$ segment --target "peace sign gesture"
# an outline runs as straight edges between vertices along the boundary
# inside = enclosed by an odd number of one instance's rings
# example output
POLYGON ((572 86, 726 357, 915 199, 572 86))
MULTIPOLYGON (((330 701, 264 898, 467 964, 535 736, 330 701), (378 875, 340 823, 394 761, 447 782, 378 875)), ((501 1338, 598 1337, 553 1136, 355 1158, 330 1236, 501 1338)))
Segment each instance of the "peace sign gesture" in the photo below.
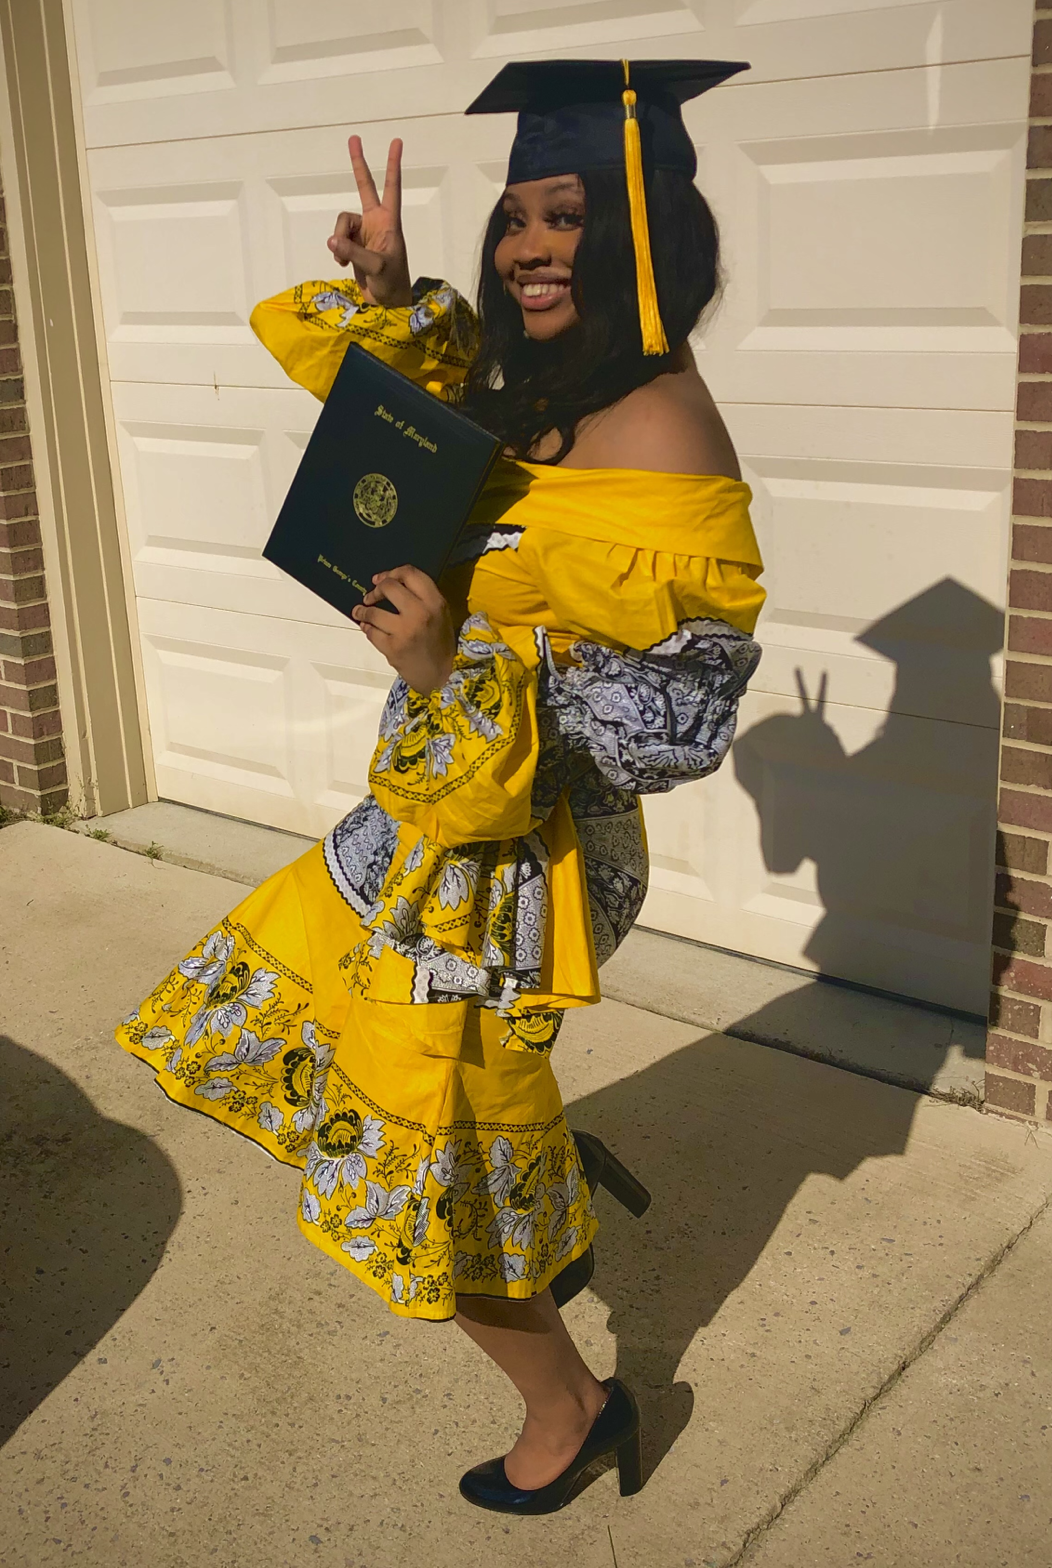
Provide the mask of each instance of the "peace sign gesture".
POLYGON ((390 307, 412 304, 412 290, 401 220, 401 160, 403 145, 399 138, 390 144, 382 200, 379 196, 364 154, 360 137, 352 134, 347 144, 362 207, 362 213, 340 212, 328 246, 341 266, 351 265, 367 302, 390 307))

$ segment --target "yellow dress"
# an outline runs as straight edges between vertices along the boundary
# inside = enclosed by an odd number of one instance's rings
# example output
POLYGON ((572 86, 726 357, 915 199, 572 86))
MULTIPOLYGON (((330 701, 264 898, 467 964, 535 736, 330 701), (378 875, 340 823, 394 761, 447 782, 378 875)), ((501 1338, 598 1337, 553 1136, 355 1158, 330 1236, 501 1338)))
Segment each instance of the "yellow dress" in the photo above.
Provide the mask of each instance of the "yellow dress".
MULTIPOLYGON (((618 470, 572 469, 500 460, 441 583, 462 629, 450 683, 426 698, 395 681, 382 718, 367 798, 306 855, 257 889, 186 957, 117 1031, 121 1045, 153 1066, 166 1095, 233 1127, 302 1173, 298 1222, 306 1236, 378 1291, 397 1314, 439 1320, 452 1316, 458 1292, 528 1299, 591 1244, 597 1223, 549 1059, 564 1010, 599 1000, 598 968, 636 919, 646 890, 646 854, 638 796, 713 771, 730 745, 738 696, 759 655, 750 635, 763 599, 746 486, 723 478, 618 470)), ((324 399, 348 344, 355 340, 441 397, 454 396, 475 351, 475 319, 449 286, 423 281, 406 309, 368 307, 349 281, 307 283, 255 308, 252 326, 293 378, 324 399)))

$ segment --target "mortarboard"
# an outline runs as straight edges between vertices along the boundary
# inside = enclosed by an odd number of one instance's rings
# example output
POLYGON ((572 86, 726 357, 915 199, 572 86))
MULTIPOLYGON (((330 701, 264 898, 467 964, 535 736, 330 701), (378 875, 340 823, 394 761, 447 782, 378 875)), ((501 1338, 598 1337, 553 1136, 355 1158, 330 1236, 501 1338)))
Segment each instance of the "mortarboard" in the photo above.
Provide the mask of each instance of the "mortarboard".
POLYGON ((953 578, 945 578, 886 614, 858 635, 856 640, 884 656, 899 663, 918 658, 920 645, 949 647, 958 650, 974 651, 986 657, 1000 651, 1004 642, 1004 612, 953 578))
POLYGON ((643 177, 643 167, 677 170, 692 178, 696 172, 696 153, 682 118, 681 105, 748 67, 745 63, 695 60, 642 61, 586 60, 541 60, 508 63, 467 109, 466 114, 518 113, 518 127, 511 151, 507 180, 510 184, 603 168, 625 168, 635 255, 644 354, 669 352, 656 298, 643 177))

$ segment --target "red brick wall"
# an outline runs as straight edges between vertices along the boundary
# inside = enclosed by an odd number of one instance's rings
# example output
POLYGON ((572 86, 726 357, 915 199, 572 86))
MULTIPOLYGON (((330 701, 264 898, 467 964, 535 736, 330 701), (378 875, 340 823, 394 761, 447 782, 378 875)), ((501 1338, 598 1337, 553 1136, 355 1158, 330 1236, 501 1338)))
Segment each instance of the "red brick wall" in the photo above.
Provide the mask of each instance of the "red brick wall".
POLYGON ((986 1079, 987 1109, 1009 1116, 1052 1121, 1052 700, 1052 0, 1038 0, 1035 19, 1026 205, 1022 260, 1021 315, 1004 720, 1001 754, 997 884, 993 930, 994 962, 986 1079))
POLYGON ((6 215, 0 196, 0 808, 54 814, 67 799, 67 785, 33 467, 9 255, 6 215))

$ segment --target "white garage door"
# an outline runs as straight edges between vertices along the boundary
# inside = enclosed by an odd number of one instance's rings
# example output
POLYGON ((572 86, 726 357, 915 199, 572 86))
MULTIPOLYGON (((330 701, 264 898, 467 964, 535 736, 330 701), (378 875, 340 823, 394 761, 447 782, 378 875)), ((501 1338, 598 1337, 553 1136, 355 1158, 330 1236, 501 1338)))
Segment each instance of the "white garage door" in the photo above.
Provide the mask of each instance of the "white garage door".
POLYGON ((655 873, 644 922, 691 937, 979 1011, 985 999, 997 711, 989 661, 1001 639, 1031 0, 946 0, 938 4, 855 0, 389 0, 383 7, 347 0, 74 0, 76 33, 102 292, 159 792, 163 797, 318 835, 361 797, 388 672, 360 636, 258 557, 317 410, 311 398, 290 387, 247 328, 251 304, 297 280, 335 271, 324 243, 334 211, 354 201, 344 153, 347 129, 360 129, 376 161, 396 131, 406 140, 406 227, 414 269, 471 288, 476 241, 499 184, 512 127, 459 114, 504 59, 530 53, 751 59, 753 71, 688 108, 705 188, 723 225, 729 283, 722 309, 698 350, 756 493, 756 519, 769 569, 764 662, 742 714, 735 767, 647 806, 655 873))

